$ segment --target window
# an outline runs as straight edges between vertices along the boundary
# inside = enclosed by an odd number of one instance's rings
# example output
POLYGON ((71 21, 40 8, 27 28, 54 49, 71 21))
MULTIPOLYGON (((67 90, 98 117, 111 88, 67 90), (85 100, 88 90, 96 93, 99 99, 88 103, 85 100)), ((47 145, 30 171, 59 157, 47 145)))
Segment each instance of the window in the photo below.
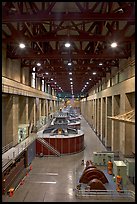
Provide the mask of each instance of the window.
POLYGON ((35 67, 33 67, 32 77, 31 82, 31 87, 35 88, 36 75, 35 72, 35 67))
POLYGON ((44 93, 44 79, 42 79, 42 90, 44 93))

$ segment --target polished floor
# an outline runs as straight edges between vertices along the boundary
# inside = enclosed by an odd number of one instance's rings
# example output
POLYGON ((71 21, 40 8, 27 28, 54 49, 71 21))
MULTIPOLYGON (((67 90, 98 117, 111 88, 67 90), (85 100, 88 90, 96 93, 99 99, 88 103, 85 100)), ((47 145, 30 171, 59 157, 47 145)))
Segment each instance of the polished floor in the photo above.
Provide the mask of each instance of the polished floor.
MULTIPOLYGON (((71 155, 67 155, 60 157, 36 157, 32 162, 32 169, 26 177, 22 186, 21 184, 18 189, 14 193, 12 197, 5 195, 2 196, 2 201, 5 202, 98 202, 102 200, 82 199, 76 198, 74 189, 76 185, 76 181, 77 171, 81 165, 81 162, 84 158, 84 161, 91 160, 93 159, 93 151, 102 151, 107 150, 95 134, 83 117, 81 123, 81 128, 85 134, 85 148, 82 152, 75 154, 71 155)), ((135 186, 128 180, 128 189, 134 191, 135 191, 135 186)), ((107 200, 104 202, 112 202, 115 200, 107 200)), ((121 202, 125 202, 125 200, 120 200, 121 202)))

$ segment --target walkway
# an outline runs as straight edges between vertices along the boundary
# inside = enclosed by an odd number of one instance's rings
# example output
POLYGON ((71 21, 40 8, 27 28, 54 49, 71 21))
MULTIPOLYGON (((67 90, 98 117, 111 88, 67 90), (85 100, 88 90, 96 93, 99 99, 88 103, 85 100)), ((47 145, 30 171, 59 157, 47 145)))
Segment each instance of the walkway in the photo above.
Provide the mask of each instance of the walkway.
MULTIPOLYGON (((81 164, 81 162, 84 158, 84 161, 93 159, 93 151, 105 151, 107 150, 84 119, 82 117, 81 124, 81 128, 85 134, 85 150, 77 154, 72 155, 68 155, 60 157, 56 157, 52 156, 48 157, 40 157, 42 158, 36 157, 32 162, 32 169, 29 174, 26 178, 24 184, 17 189, 12 197, 9 197, 6 195, 3 196, 3 202, 84 202, 82 201, 89 202, 95 202, 95 200, 81 199, 76 198, 74 190, 76 183, 76 173, 77 169, 81 164)), ((128 184, 129 189, 135 190, 134 185, 128 184)), ((121 202, 125 202, 124 200, 121 202)), ((110 200, 107 201, 110 202, 110 200)))

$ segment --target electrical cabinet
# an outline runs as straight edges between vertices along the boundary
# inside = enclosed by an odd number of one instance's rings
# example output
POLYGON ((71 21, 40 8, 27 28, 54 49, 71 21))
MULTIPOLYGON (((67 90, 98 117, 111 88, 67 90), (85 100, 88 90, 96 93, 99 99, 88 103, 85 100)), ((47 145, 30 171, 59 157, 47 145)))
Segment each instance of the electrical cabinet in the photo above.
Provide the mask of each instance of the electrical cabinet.
POLYGON ((125 158, 125 160, 124 161, 127 167, 127 176, 133 180, 133 184, 134 183, 135 171, 135 159, 133 158, 125 158))
POLYGON ((20 124, 18 127, 18 143, 22 142, 28 135, 28 130, 29 124, 20 124))
POLYGON ((46 123, 46 116, 41 116, 40 119, 40 125, 45 125, 46 123))
POLYGON ((98 165, 107 166, 108 161, 111 159, 112 163, 114 160, 114 153, 108 152, 93 152, 93 161, 95 165, 98 165))
POLYGON ((122 161, 114 161, 113 164, 113 173, 115 177, 118 175, 120 175, 122 178, 122 183, 123 187, 125 187, 127 183, 127 168, 126 164, 122 161))

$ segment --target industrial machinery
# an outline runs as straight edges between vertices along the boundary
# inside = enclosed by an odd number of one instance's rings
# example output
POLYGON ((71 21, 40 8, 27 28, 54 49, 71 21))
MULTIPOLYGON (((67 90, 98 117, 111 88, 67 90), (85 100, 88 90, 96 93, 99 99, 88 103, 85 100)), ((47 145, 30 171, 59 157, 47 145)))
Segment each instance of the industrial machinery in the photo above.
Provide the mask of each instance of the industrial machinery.
POLYGON ((108 183, 108 179, 107 178, 103 172, 104 171, 102 171, 95 167, 91 160, 89 160, 86 162, 86 166, 79 180, 79 183, 87 184, 86 188, 87 190, 87 187, 90 187, 90 190, 106 190, 106 189, 104 185, 106 183, 108 183))
POLYGON ((123 190, 122 183, 122 176, 120 176, 120 172, 116 177, 116 190, 119 192, 121 192, 122 188, 123 190))
POLYGON ((76 153, 82 151, 84 148, 84 132, 79 129, 68 125, 68 120, 66 116, 60 111, 52 121, 50 125, 49 123, 49 126, 44 128, 44 130, 39 130, 41 131, 37 132, 38 138, 36 141, 36 154, 39 155, 55 155, 59 156, 62 154, 72 153, 76 153))
POLYGON ((50 135, 55 135, 59 134, 59 135, 61 134, 67 136, 70 134, 78 134, 78 130, 73 128, 70 128, 68 125, 68 121, 66 117, 62 116, 59 116, 54 119, 54 123, 48 127, 44 129, 43 134, 46 133, 50 133, 50 135))
POLYGON ((135 159, 133 158, 125 158, 124 161, 127 167, 127 175, 132 182, 133 182, 134 185, 135 183, 135 159))
POLYGON ((127 168, 126 164, 122 161, 114 161, 113 164, 113 173, 116 178, 118 177, 116 176, 121 176, 122 178, 122 184, 123 188, 125 188, 127 183, 127 168))
POLYGON ((111 160, 111 157, 109 161, 108 160, 108 165, 107 170, 108 168, 108 174, 112 175, 113 173, 113 164, 111 160))
POLYGON ((27 136, 28 138, 28 130, 29 124, 20 124, 18 127, 18 143, 22 142, 25 138, 26 139, 27 136))
POLYGON ((106 166, 108 165, 108 160, 109 162, 111 157, 111 161, 113 164, 114 158, 114 153, 110 152, 93 152, 93 161, 95 165, 106 166))

